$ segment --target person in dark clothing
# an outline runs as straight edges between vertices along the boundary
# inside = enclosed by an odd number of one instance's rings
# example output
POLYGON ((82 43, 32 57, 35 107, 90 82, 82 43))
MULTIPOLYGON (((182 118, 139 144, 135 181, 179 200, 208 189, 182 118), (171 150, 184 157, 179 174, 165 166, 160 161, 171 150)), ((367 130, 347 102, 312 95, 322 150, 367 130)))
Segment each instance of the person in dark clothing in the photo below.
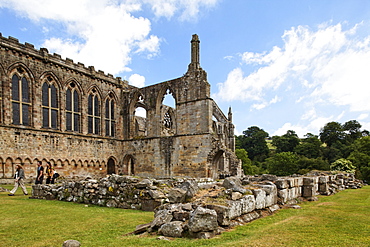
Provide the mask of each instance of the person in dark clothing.
POLYGON ((42 165, 42 162, 40 161, 38 161, 37 166, 38 164, 37 171, 37 175, 36 179, 35 184, 42 184, 43 182, 44 173, 44 169, 42 165))
POLYGON ((14 177, 15 181, 15 183, 14 187, 10 192, 9 196, 14 196, 14 194, 17 190, 20 185, 23 191, 24 195, 28 195, 27 189, 26 188, 24 184, 24 180, 25 176, 24 171, 21 165, 16 165, 16 172, 14 177))
POLYGON ((54 184, 54 170, 50 162, 47 162, 46 173, 47 177, 46 182, 46 184, 54 184))

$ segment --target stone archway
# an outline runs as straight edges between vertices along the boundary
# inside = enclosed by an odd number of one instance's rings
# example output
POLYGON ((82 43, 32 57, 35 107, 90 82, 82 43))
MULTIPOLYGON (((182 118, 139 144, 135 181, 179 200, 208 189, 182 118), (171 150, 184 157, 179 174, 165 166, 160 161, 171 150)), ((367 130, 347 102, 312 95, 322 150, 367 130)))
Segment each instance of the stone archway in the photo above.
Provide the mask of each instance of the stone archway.
POLYGON ((126 155, 124 159, 124 168, 123 173, 126 175, 135 175, 135 161, 134 156, 130 155, 126 155))
POLYGON ((225 173, 224 155, 225 152, 222 150, 220 150, 216 152, 212 161, 213 174, 211 174, 213 178, 218 178, 220 175, 225 173))
POLYGON ((107 173, 108 175, 113 174, 117 173, 116 172, 115 170, 116 170, 115 162, 113 158, 109 158, 107 164, 107 173))

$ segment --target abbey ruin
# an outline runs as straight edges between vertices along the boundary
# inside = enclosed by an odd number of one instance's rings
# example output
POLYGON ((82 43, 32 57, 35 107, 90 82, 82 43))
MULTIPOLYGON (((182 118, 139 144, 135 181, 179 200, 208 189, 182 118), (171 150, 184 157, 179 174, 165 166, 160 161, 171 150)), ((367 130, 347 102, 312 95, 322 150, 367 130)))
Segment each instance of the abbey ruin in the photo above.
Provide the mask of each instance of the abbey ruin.
POLYGON ((13 178, 15 164, 22 164, 28 177, 35 175, 37 161, 51 162, 57 172, 66 177, 81 176, 102 177, 108 174, 133 175, 158 178, 167 178, 176 176, 217 178, 220 174, 241 175, 241 165, 234 153, 234 129, 231 110, 225 115, 210 96, 210 85, 207 81, 207 75, 200 65, 199 38, 194 34, 191 41, 191 61, 184 76, 142 88, 132 86, 126 81, 81 63, 75 63, 69 58, 64 59, 58 54, 50 54, 46 48, 36 49, 29 43, 22 44, 13 37, 5 38, 0 34, 0 178, 13 178), (175 102, 175 107, 164 105, 163 100, 166 95, 171 95, 175 102), (134 114, 140 109, 146 113, 145 117, 134 114))

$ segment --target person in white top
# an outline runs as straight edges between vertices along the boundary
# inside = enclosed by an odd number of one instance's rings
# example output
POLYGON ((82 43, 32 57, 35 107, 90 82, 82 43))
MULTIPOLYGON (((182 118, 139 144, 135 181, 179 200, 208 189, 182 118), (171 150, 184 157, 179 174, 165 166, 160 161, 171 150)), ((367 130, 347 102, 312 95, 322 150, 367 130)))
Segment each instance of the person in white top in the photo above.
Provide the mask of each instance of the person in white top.
POLYGON ((14 187, 10 192, 9 196, 14 196, 14 194, 17 190, 20 185, 23 191, 24 195, 28 195, 27 189, 26 188, 24 184, 24 182, 25 174, 23 169, 21 165, 16 165, 16 172, 14 177, 15 181, 15 183, 14 187))

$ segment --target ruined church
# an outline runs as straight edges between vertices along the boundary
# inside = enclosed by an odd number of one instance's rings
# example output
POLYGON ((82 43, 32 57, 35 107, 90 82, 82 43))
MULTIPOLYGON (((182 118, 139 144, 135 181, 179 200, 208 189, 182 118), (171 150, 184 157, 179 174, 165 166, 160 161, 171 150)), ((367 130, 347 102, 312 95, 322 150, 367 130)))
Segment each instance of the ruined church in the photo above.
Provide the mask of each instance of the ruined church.
POLYGON ((0 179, 13 178, 15 164, 22 164, 27 176, 35 176, 38 161, 50 162, 58 173, 65 177, 87 176, 100 177, 110 174, 131 175, 158 178, 185 177, 217 178, 222 174, 241 175, 241 164, 234 154, 234 131, 231 108, 226 116, 210 96, 210 85, 207 81, 207 73, 200 67, 199 39, 197 35, 192 35, 191 46, 191 61, 185 74, 178 78, 141 88, 132 86, 126 81, 81 63, 76 63, 70 58, 63 59, 58 53, 50 54, 46 48, 36 49, 29 43, 22 44, 14 37, 3 37, 0 32, 0 179), (165 96, 173 97, 175 103, 174 107, 166 106, 163 100, 165 96), (139 111, 146 114, 138 116, 139 111))

